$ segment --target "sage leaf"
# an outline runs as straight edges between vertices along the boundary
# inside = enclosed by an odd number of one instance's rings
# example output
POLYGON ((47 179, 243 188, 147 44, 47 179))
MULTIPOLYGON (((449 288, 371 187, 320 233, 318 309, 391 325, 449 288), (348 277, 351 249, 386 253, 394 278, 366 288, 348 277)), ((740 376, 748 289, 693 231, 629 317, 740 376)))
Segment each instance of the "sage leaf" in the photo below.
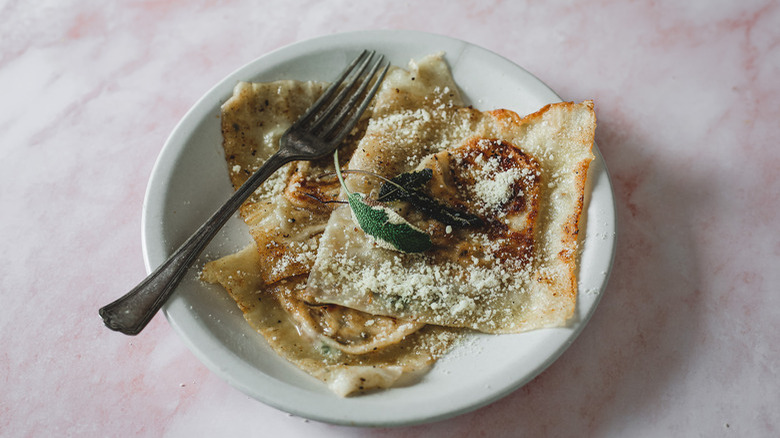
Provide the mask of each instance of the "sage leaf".
POLYGON ((401 200, 405 193, 411 191, 420 189, 432 179, 433 171, 429 168, 425 168, 419 171, 409 172, 402 173, 393 178, 388 182, 382 184, 378 197, 378 201, 386 201, 401 200))
POLYGON ((411 224, 391 209, 376 202, 369 203, 361 193, 351 193, 346 186, 343 178, 338 160, 338 149, 334 153, 334 159, 337 176, 341 185, 347 194, 347 198, 354 218, 363 231, 375 239, 383 247, 406 253, 417 253, 425 251, 432 247, 432 242, 429 235, 411 224))
POLYGON ((433 171, 429 167, 419 171, 402 173, 381 185, 378 200, 384 202, 397 201, 404 201, 408 202, 423 214, 444 224, 463 228, 483 225, 483 220, 477 216, 441 203, 426 193, 422 191, 422 187, 432 178, 433 171))
POLYGON ((348 195, 348 199, 353 215, 363 231, 377 240, 380 246, 387 247, 406 253, 417 253, 426 251, 432 247, 432 242, 429 235, 418 228, 412 225, 391 209, 378 204, 374 205, 369 204, 360 193, 353 193, 348 195))

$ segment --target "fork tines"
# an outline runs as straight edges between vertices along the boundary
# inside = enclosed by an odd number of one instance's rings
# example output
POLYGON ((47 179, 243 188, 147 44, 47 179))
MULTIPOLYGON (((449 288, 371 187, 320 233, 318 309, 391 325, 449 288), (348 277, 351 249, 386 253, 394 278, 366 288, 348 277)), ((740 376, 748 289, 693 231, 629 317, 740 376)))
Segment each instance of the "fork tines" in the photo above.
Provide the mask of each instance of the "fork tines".
POLYGON ((382 81, 389 67, 389 62, 385 61, 383 54, 376 57, 374 51, 364 50, 339 76, 307 112, 296 123, 298 128, 303 129, 325 141, 340 143, 352 129, 369 104, 382 81), (365 92, 375 76, 372 88, 365 92))

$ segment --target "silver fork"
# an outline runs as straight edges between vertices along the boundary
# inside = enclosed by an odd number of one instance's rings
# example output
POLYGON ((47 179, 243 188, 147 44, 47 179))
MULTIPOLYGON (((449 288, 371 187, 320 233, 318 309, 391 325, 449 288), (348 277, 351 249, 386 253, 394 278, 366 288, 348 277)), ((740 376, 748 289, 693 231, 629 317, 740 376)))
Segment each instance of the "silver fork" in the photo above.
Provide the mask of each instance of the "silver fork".
POLYGON ((130 335, 136 335, 144 328, 169 297, 194 261, 221 228, 246 199, 273 173, 286 163, 298 160, 313 160, 332 154, 354 127, 374 96, 389 67, 381 54, 375 59, 375 52, 363 51, 340 75, 307 112, 298 119, 282 136, 279 150, 270 157, 195 233, 149 276, 124 296, 100 309, 99 313, 108 328, 130 335), (368 88, 375 76, 372 87, 368 88))

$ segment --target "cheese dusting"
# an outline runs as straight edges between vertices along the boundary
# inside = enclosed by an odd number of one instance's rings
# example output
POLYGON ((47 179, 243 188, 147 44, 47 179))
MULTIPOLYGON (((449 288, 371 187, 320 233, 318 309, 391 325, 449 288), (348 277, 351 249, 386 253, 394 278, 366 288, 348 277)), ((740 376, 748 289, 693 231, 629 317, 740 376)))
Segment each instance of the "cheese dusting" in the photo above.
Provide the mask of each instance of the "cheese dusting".
MULTIPOLYGON (((576 301, 577 230, 595 125, 592 102, 554 104, 523 118, 508 110, 482 112, 465 105, 440 53, 389 71, 364 120, 339 149, 344 161, 293 162, 278 170, 240 209, 254 243, 239 253, 206 264, 202 278, 225 286, 248 320, 276 352, 343 396, 392 386, 404 375, 423 371, 446 353, 465 328, 490 333, 514 333, 564 324, 573 312, 576 301), (414 208, 406 198, 377 202, 382 181, 364 175, 369 172, 387 179, 425 169, 426 181, 419 189, 436 201, 479 219, 466 227, 443 222, 414 208), (425 236, 427 243, 413 251, 399 252, 399 245, 410 244, 412 235, 425 236), (342 167, 365 173, 349 173, 342 184, 322 176, 339 172, 342 167), (411 234, 385 234, 400 229, 411 234)), ((321 94, 325 84, 279 81, 262 84, 240 83, 223 107, 222 120, 225 156, 232 184, 237 187, 274 152, 282 132, 321 94)))

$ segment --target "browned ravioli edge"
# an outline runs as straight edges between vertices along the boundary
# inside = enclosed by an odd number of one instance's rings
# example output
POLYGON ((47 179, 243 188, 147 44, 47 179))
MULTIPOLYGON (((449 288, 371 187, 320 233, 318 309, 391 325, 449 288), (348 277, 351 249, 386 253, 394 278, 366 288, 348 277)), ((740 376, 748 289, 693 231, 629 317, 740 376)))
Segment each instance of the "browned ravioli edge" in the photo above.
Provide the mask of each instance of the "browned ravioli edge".
POLYGON ((561 242, 564 249, 556 255, 557 260, 565 265, 567 269, 565 284, 561 280, 553 293, 563 293, 566 299, 566 303, 570 303, 565 315, 566 321, 574 315, 578 287, 577 282, 579 231, 580 220, 582 215, 587 177, 590 164, 594 158, 592 151, 595 136, 596 120, 593 100, 586 100, 579 104, 572 102, 563 102, 546 105, 532 114, 522 117, 513 111, 504 109, 488 111, 497 124, 507 127, 511 125, 517 126, 536 123, 555 105, 567 111, 576 111, 579 107, 584 106, 590 114, 593 121, 588 128, 581 130, 577 141, 590 152, 587 158, 580 160, 575 166, 574 170, 575 176, 574 193, 578 194, 576 206, 571 215, 565 221, 561 235, 561 242))

